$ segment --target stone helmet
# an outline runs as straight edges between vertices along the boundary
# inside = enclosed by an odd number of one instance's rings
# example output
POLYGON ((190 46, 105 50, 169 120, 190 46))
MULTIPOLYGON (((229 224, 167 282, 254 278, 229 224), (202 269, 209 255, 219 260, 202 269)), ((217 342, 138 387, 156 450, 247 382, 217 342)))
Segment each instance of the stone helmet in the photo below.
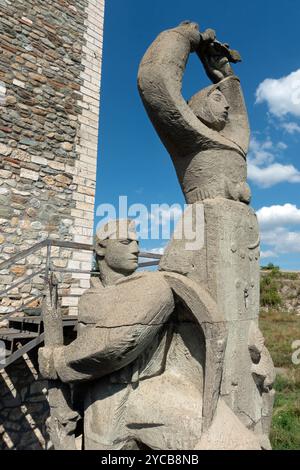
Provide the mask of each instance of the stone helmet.
POLYGON ((109 239, 118 239, 129 238, 132 240, 138 240, 136 232, 136 228, 135 221, 130 219, 113 219, 108 222, 97 228, 95 238, 94 240, 95 244, 102 242, 109 239))

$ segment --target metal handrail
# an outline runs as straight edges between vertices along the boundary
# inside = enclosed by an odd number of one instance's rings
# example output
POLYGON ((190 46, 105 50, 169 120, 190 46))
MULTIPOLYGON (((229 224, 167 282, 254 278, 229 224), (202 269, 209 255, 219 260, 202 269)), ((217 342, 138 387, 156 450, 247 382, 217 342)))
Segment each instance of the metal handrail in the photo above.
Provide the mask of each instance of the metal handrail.
POLYGON ((10 258, 1 263, 0 264, 0 270, 4 270, 13 265, 17 262, 38 251, 43 248, 48 246, 50 240, 47 239, 34 245, 33 246, 14 255, 10 258))
MULTIPOLYGON (((0 264, 0 271, 9 268, 18 262, 44 248, 47 248, 47 255, 45 258, 45 267, 34 273, 32 273, 21 280, 14 283, 3 291, 0 291, 0 297, 2 297, 13 289, 23 284, 25 284, 33 278, 44 273, 45 280, 49 276, 50 272, 73 273, 96 274, 92 271, 86 271, 67 269, 53 268, 50 264, 51 247, 59 247, 64 248, 90 251, 94 251, 93 245, 64 241, 47 239, 36 244, 31 247, 20 252, 14 255, 0 264)), ((139 263, 139 268, 144 267, 157 266, 163 255, 147 252, 139 252, 139 258, 151 259, 155 261, 139 263)), ((20 307, 6 314, 0 316, 0 321, 8 320, 13 317, 13 315, 28 305, 34 300, 41 298, 43 294, 35 296, 31 294, 30 300, 21 305, 20 307)))
POLYGON ((154 266, 158 266, 160 262, 158 261, 153 261, 151 262, 144 262, 139 264, 139 268, 148 267, 154 266))
POLYGON ((21 285, 26 281, 27 282, 33 278, 40 275, 40 274, 45 273, 45 267, 37 272, 31 274, 26 277, 26 278, 16 282, 4 290, 2 291, 0 291, 0 298, 2 297, 13 289, 20 286, 21 285))
MULTIPOLYGON (((17 262, 38 251, 46 247, 57 247, 82 250, 90 251, 94 251, 93 245, 74 242, 62 241, 47 239, 43 241, 36 244, 31 247, 16 254, 7 260, 3 261, 0 265, 0 270, 6 269, 12 266, 17 262)), ((158 254, 151 253, 145 252, 140 252, 139 257, 144 258, 148 258, 157 260, 161 259, 162 255, 158 254)))
POLYGON ((158 260, 161 260, 162 256, 161 254, 155 253, 157 254, 146 252, 140 252, 139 255, 140 258, 146 258, 158 260))

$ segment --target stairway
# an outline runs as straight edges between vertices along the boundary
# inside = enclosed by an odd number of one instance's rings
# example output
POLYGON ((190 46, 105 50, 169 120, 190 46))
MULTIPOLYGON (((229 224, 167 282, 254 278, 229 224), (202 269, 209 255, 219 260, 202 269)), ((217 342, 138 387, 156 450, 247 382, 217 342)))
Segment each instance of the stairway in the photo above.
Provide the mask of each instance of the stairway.
MULTIPOLYGON (((41 316, 31 317, 33 316, 25 316, 23 317, 13 317, 8 320, 8 328, 0 328, 0 340, 5 344, 5 363, 4 367, 0 365, 0 369, 5 368, 40 344, 44 342, 43 325, 43 321, 41 316)), ((64 330, 71 329, 76 329, 77 321, 77 316, 67 316, 63 318, 63 322, 64 330)))

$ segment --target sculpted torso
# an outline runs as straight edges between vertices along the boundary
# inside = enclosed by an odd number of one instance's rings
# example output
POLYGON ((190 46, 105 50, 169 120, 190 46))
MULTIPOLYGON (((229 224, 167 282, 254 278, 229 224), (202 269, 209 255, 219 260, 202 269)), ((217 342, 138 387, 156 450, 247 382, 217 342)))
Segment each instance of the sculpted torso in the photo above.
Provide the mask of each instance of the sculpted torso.
POLYGON ((193 448, 201 437, 202 411, 203 368, 205 354, 203 337, 200 329, 192 318, 180 318, 179 311, 174 311, 175 307, 171 290, 160 273, 145 273, 132 276, 112 287, 104 288, 97 281, 94 288, 84 295, 81 302, 80 315, 81 325, 85 325, 79 334, 83 334, 85 328, 98 328, 98 348, 103 337, 108 345, 99 349, 99 357, 108 356, 104 351, 110 349, 109 365, 115 364, 116 370, 101 379, 91 383, 85 397, 85 432, 86 448, 113 448, 120 449, 137 443, 153 448, 193 448), (114 326, 113 331, 106 332, 107 325, 114 326), (123 327, 125 317, 131 326, 123 327), (195 337, 195 328, 200 330, 195 337), (130 356, 132 361, 125 366, 130 356), (137 349, 133 349, 136 340, 137 349), (177 427, 179 419, 182 425, 177 427))

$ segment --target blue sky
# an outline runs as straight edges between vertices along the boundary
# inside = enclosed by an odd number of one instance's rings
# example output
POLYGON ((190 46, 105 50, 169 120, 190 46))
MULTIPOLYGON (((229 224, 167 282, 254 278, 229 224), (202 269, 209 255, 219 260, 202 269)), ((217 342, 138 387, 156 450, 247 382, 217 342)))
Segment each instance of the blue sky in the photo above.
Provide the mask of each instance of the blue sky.
MULTIPOLYGON (((106 4, 102 79, 99 147, 96 204, 109 203, 117 206, 119 195, 128 195, 128 204, 141 203, 146 205, 168 203, 185 203, 169 156, 157 136, 145 112, 138 94, 136 80, 139 63, 147 48, 161 31, 176 26, 182 21, 188 19, 198 22, 202 31, 209 27, 216 30, 218 39, 239 50, 244 61, 234 66, 236 74, 240 77, 248 109, 252 134, 252 140, 249 155, 249 182, 253 192, 252 206, 257 210, 261 226, 263 263, 273 262, 287 269, 300 269, 300 204, 299 200, 300 182, 300 73, 298 35, 300 11, 299 0, 287 0, 283 3, 266 0, 247 2, 234 0, 207 2, 196 0, 142 0, 107 0, 106 4)), ((187 68, 183 91, 184 96, 188 98, 209 82, 197 57, 192 56, 187 68)), ((142 247, 148 250, 162 247, 167 241, 143 240, 142 247)))

